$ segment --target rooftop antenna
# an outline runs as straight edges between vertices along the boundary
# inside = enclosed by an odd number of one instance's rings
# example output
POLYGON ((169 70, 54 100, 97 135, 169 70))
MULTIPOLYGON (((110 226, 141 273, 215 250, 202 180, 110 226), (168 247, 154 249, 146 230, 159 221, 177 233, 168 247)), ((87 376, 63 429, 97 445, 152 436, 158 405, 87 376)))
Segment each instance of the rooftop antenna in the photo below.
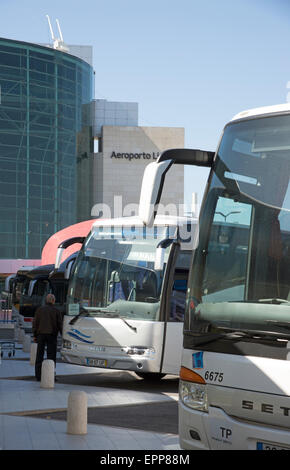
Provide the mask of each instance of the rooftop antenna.
POLYGON ((63 43, 63 38, 60 26, 59 21, 60 20, 56 19, 56 23, 58 28, 60 39, 63 43))
POLYGON ((63 38, 60 26, 58 19, 56 19, 56 22, 59 34, 59 38, 56 38, 53 31, 49 15, 46 15, 48 22, 51 35, 53 42, 53 48, 59 50, 66 52, 70 51, 69 50, 69 49, 65 44, 63 40, 63 38))

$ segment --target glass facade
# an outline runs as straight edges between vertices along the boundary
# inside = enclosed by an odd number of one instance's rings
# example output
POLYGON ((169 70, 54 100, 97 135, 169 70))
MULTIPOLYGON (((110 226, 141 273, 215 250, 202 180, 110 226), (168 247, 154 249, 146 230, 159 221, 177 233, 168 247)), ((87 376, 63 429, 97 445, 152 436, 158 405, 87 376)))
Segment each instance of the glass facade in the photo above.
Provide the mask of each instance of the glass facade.
POLYGON ((76 57, 60 51, 32 44, 4 39, 0 39, 0 238, 0 258, 16 258, 39 259, 46 240, 55 232, 78 221, 87 219, 87 213, 80 214, 82 208, 89 204, 89 176, 91 171, 90 164, 92 152, 91 117, 91 104, 93 96, 93 69, 89 64, 76 57), (84 177, 86 185, 79 202, 78 193, 84 177), (81 169, 82 179, 78 178, 77 169, 81 169))

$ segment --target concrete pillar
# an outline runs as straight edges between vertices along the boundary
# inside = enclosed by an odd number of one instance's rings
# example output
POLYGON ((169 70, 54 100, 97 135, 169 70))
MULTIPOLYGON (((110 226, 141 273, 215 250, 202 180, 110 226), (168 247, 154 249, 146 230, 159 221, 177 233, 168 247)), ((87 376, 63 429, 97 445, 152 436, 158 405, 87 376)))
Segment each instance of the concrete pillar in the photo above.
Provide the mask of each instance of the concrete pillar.
POLYGON ((68 398, 67 419, 67 434, 76 434, 80 435, 83 434, 87 434, 87 394, 82 391, 71 391, 68 398))
POLYGON ((31 336, 29 335, 24 335, 23 340, 23 352, 30 352, 31 342, 31 336))
POLYGON ((30 351, 30 365, 35 365, 37 349, 37 343, 32 342, 31 344, 30 351))
POLYGON ((48 359, 44 360, 43 359, 41 370, 41 379, 40 384, 41 388, 54 388, 54 381, 55 377, 54 376, 55 368, 55 364, 53 360, 48 359))

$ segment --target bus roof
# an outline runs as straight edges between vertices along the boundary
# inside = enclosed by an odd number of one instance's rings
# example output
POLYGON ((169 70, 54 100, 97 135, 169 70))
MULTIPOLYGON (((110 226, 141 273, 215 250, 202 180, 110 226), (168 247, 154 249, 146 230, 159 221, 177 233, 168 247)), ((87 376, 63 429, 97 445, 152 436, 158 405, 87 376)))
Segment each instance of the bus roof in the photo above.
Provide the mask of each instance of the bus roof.
POLYGON ((30 271, 36 268, 36 266, 24 266, 22 267, 17 271, 16 275, 21 276, 21 275, 25 275, 30 271))
POLYGON ((268 106, 258 107, 260 108, 255 108, 243 111, 235 115, 231 120, 232 121, 256 116, 272 114, 279 113, 283 113, 290 112, 290 103, 284 103, 284 104, 268 106))
POLYGON ((39 278, 44 278, 48 277, 49 273, 53 270, 54 266, 53 264, 49 264, 47 265, 43 265, 39 266, 28 272, 27 273, 27 278, 32 279, 37 279, 35 278, 41 279, 39 278))
MULTIPOLYGON (((118 226, 116 227, 124 226, 128 227, 129 226, 138 226, 143 227, 144 225, 141 220, 138 216, 133 216, 131 217, 124 217, 108 219, 96 220, 92 227, 92 231, 96 230, 97 228, 101 227, 118 226)), ((197 224, 198 219, 195 217, 179 216, 161 215, 157 215, 154 221, 154 226, 162 225, 160 226, 169 225, 173 226, 182 225, 189 224, 189 223, 193 224, 197 224)))
MULTIPOLYGON (((83 236, 87 236, 90 232, 93 222, 94 224, 95 219, 90 219, 64 228, 54 234, 48 239, 43 248, 42 253, 41 265, 54 264, 58 247, 60 243, 72 237, 83 236)), ((67 258, 72 254, 76 252, 81 248, 81 244, 74 244, 67 248, 63 254, 63 261, 67 258)))

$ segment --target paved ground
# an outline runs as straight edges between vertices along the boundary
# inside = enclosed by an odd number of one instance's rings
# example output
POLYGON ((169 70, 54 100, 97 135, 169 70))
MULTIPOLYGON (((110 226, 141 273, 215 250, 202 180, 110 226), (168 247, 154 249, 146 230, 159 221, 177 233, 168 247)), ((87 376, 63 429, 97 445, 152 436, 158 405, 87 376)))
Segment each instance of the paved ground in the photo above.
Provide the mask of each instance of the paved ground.
MULTIPOLYGON (((157 433, 167 433, 178 434, 178 405, 176 401, 167 402, 161 401, 154 403, 147 403, 124 405, 101 407, 89 407, 88 410, 87 422, 93 424, 97 424, 145 431, 149 431, 157 433)), ((27 416, 38 418, 67 420, 67 410, 58 410, 56 411, 50 411, 24 414, 27 416)))
POLYGON ((34 367, 29 360, 30 354, 23 352, 19 344, 14 359, 3 358, 0 365, 0 449, 5 450, 171 450, 179 450, 176 422, 177 414, 177 402, 176 379, 172 379, 169 387, 163 385, 147 387, 142 380, 139 381, 129 373, 122 374, 122 381, 115 371, 80 367, 58 362, 56 370, 59 380, 54 385, 54 389, 44 389, 34 379, 34 367), (81 390, 86 392, 88 400, 88 418, 87 435, 71 435, 67 433, 66 411, 69 393, 74 390, 81 390), (153 422, 150 417, 157 415, 158 419, 153 422), (92 386, 96 382, 98 386, 92 386))

